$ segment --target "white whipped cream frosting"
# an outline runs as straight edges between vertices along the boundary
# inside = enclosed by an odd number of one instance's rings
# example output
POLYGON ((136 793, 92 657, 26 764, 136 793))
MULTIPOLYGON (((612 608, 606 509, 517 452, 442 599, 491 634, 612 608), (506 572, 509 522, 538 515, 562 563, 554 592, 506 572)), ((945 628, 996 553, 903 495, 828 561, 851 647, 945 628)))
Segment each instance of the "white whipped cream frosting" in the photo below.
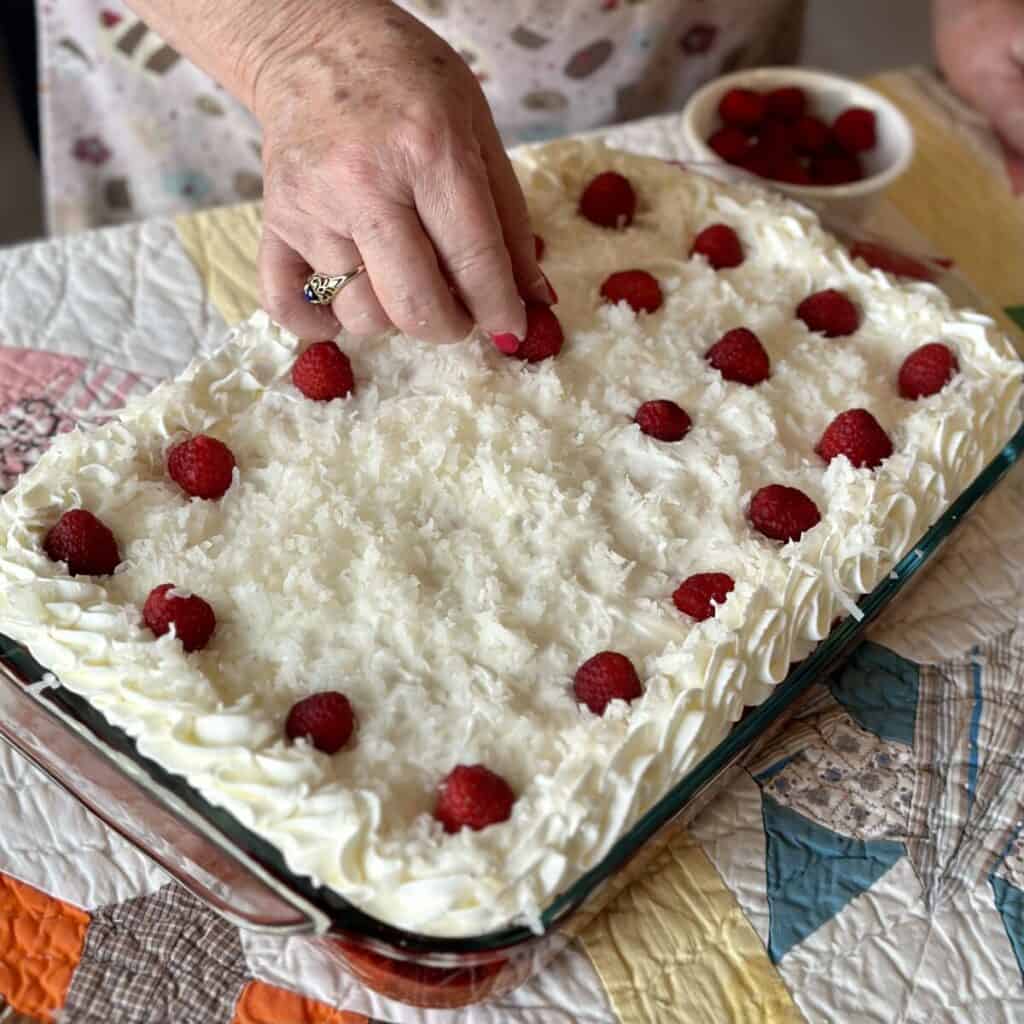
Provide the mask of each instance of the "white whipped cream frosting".
POLYGON ((140 748, 281 849, 287 862, 387 922, 434 935, 469 935, 512 923, 537 924, 540 912, 725 735, 745 706, 762 701, 859 595, 873 587, 994 455, 1021 421, 1021 369, 1009 343, 983 315, 954 309, 935 286, 899 281, 852 259, 806 209, 750 188, 724 186, 662 163, 582 142, 526 150, 517 160, 567 339, 560 357, 532 366, 501 356, 484 337, 441 348, 394 335, 339 341, 355 367, 356 394, 324 405, 303 399, 289 381, 300 342, 259 313, 232 331, 226 345, 100 428, 63 436, 0 503, 0 627, 137 740, 140 748), (509 822, 447 836, 431 814, 438 782, 455 764, 480 762, 502 774, 518 795, 509 822), (115 531, 124 561, 111 578, 74 578, 42 553, 43 536, 65 509, 89 508, 115 531), (165 452, 181 436, 201 431, 223 439, 237 456, 237 479, 221 501, 190 500, 165 476, 165 452), (187 656, 171 635, 156 640, 140 623, 149 589, 166 581, 203 596, 217 611, 218 629, 208 649, 187 656), (355 742, 333 757, 283 738, 284 717, 297 699, 325 688, 346 692, 359 718, 355 742), (876 471, 854 469, 844 457, 826 467, 812 449, 835 414, 858 405, 870 409, 893 438, 895 453, 876 471), (823 521, 797 542, 781 545, 754 533, 744 515, 753 491, 770 482, 800 487, 817 502, 823 521), (627 654, 643 679, 644 696, 596 717, 572 698, 572 674, 585 659, 606 648, 627 654), (610 167, 628 175, 640 197, 635 223, 621 233, 595 227, 576 215, 577 197, 591 176, 610 167), (754 329, 771 355, 772 377, 756 388, 725 382, 703 357, 724 330, 754 329), (939 395, 912 403, 897 396, 897 368, 912 349, 938 339, 955 348, 962 372, 939 395), (843 289, 863 311, 856 335, 832 340, 810 333, 793 313, 804 296, 828 286, 843 289), (703 571, 727 571, 737 586, 714 618, 698 625, 676 611, 670 596, 683 577, 703 571), (610 271, 645 268, 660 280, 665 305, 650 316, 600 303, 599 286, 610 271), (669 397, 688 411, 695 425, 683 442, 665 444, 642 435, 632 419, 642 401, 669 397), (747 253, 742 267, 718 272, 688 253, 695 233, 714 221, 733 225, 747 253))

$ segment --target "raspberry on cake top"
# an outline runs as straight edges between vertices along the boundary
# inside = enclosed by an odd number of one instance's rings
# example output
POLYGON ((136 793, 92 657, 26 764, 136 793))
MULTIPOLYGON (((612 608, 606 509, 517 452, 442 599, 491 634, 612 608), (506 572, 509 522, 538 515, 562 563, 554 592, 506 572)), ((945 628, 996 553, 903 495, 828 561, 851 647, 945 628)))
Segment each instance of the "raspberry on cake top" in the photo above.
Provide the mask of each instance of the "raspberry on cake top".
POLYGON ((524 150, 517 162, 558 304, 533 310, 527 341, 476 337, 444 348, 393 335, 307 346, 259 313, 233 330, 225 346, 98 429, 64 435, 0 503, 0 629, 28 645, 43 664, 138 740, 139 748, 280 848, 287 862, 389 923, 432 934, 475 935, 513 922, 534 925, 551 898, 597 862, 632 823, 721 740, 746 706, 760 702, 894 564, 1001 447, 1021 421, 1021 369, 1010 346, 986 316, 954 309, 935 286, 891 277, 852 257, 805 209, 753 188, 724 186, 662 162, 581 142, 524 150))

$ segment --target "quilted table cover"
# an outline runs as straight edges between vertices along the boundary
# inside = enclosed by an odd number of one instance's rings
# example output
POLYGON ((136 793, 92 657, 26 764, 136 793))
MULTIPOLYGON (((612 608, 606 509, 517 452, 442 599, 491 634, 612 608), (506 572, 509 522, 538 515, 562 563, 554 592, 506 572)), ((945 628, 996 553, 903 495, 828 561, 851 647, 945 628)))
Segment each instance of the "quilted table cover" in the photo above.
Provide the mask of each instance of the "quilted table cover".
MULTIPOLYGON (((1024 1018, 1024 493, 1023 466, 980 509, 906 602, 893 609, 840 674, 819 684, 790 726, 724 794, 546 970, 519 990, 495 1002, 459 1011, 418 1011, 376 996, 303 942, 246 934, 217 918, 9 749, 0 745, 0 1022, 315 1024, 442 1024, 639 1024, 643 1022, 1010 1022, 1024 1018)), ((0 251, 0 491, 9 487, 57 433, 107 413, 218 344, 226 328, 255 309, 259 207, 246 205, 0 251)), ((908 112, 917 133, 919 156, 875 215, 875 228, 948 257, 1007 320, 1024 322, 1024 177, 982 125, 923 71, 884 75, 872 82, 908 112)), ((685 158, 674 117, 611 129, 610 143, 667 158, 685 158)))

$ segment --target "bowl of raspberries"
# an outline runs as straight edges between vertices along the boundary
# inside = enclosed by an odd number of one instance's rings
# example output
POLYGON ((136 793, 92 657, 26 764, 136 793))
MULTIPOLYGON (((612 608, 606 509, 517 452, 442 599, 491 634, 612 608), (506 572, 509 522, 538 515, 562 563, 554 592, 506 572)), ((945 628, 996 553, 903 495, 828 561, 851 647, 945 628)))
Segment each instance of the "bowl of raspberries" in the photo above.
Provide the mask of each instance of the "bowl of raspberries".
POLYGON ((827 205, 831 212, 855 220, 862 219, 874 200, 907 168, 913 153, 913 132, 905 116, 879 92, 838 75, 803 68, 775 67, 741 71, 714 79, 693 95, 684 110, 682 127, 685 143, 694 164, 718 165, 726 177, 752 175, 770 186, 816 206, 827 205))

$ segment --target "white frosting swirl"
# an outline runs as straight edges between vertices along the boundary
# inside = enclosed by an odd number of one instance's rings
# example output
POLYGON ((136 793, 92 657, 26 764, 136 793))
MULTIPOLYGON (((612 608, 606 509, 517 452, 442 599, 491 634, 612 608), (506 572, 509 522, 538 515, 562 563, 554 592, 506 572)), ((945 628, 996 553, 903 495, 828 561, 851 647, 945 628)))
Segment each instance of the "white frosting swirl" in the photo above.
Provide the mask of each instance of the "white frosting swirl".
POLYGON ((393 924, 435 934, 466 935, 514 922, 534 923, 555 894, 598 861, 628 826, 723 737, 746 705, 761 701, 861 594, 875 585, 1002 445, 1021 421, 1021 369, 1008 343, 985 317, 955 310, 932 285, 902 283, 851 259, 806 210, 755 190, 721 185, 657 162, 577 142, 528 150, 518 161, 568 340, 559 358, 531 367, 503 357, 479 336, 453 347, 434 347, 402 337, 342 338, 358 379, 355 396, 323 405, 301 399, 287 377, 300 343, 259 313, 234 331, 224 347, 96 431, 64 435, 0 504, 0 627, 139 741, 140 748, 281 848, 288 863, 393 924), (455 764, 481 761, 504 775, 518 795, 510 822, 447 836, 430 815, 437 783, 455 764), (111 525, 125 560, 111 579, 74 579, 42 553, 41 539, 64 509, 84 505, 111 525), (202 431, 222 438, 237 456, 237 479, 219 502, 188 501, 165 477, 165 451, 183 434, 202 431), (140 625, 140 608, 150 588, 166 581, 203 596, 217 611, 219 628, 209 648, 187 656, 171 635, 157 640, 140 625), (327 687, 346 692, 360 724, 352 748, 331 757, 282 738, 283 719, 296 699, 327 687), (897 451, 875 472, 820 462, 812 447, 837 412, 866 405, 892 435, 897 451), (573 702, 570 680, 582 660, 609 647, 629 655, 645 681, 643 698, 596 717, 573 702), (754 490, 772 481, 802 488, 819 504, 823 522, 797 542, 780 547, 750 530, 744 513, 754 490), (640 195, 637 221, 624 233, 601 230, 575 215, 576 198, 591 175, 612 167, 628 175, 640 195), (721 333, 738 325, 756 330, 772 357, 772 377, 756 389, 726 382, 703 359, 721 333), (962 371, 939 395, 911 404, 895 393, 896 369, 910 350, 937 339, 955 346, 962 371), (803 296, 823 287, 840 287, 861 306, 864 324, 851 338, 829 340, 808 332, 792 313, 803 296), (682 577, 701 571, 728 571, 737 585, 714 619, 697 625, 676 612, 670 595, 682 577), (598 288, 608 272, 635 267, 657 274, 666 303, 651 316, 599 303, 598 288), (695 232, 714 221, 734 225, 747 251, 743 266, 719 273, 686 255, 695 232), (681 443, 667 445, 643 436, 631 420, 640 402, 671 397, 691 414, 695 427, 681 443))

